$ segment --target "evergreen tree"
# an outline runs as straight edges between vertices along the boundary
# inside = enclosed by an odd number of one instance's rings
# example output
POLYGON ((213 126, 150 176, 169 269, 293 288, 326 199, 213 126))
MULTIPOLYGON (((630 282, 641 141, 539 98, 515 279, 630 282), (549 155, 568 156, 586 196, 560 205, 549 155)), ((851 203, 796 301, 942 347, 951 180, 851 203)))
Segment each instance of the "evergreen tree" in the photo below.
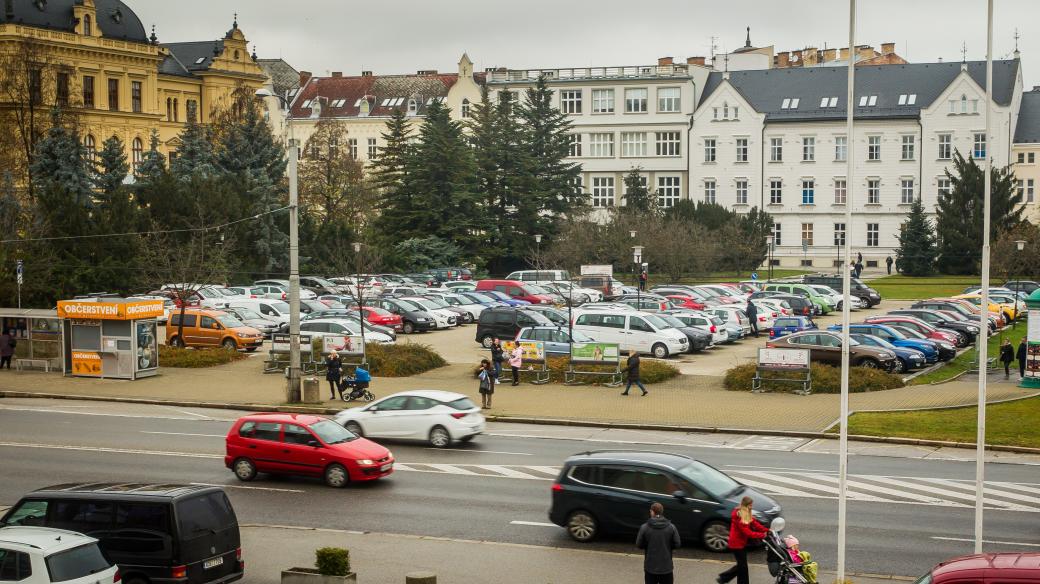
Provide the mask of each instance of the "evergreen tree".
POLYGON ((534 169, 518 109, 511 92, 501 92, 494 113, 494 129, 495 135, 489 155, 494 159, 497 176, 496 192, 491 192, 493 203, 486 208, 489 216, 487 222, 497 236, 496 247, 489 249, 488 253, 498 259, 491 267, 498 270, 517 260, 532 246, 532 234, 540 233, 547 235, 540 216, 541 205, 536 193, 534 169))
POLYGON ((624 179, 625 193, 622 198, 625 204, 623 212, 642 214, 654 213, 657 209, 656 195, 650 191, 647 185, 646 177, 640 175, 640 167, 633 167, 624 179))
MULTIPOLYGON (((52 196, 65 196, 65 203, 71 203, 79 207, 88 208, 92 206, 93 184, 92 185, 90 164, 78 133, 75 129, 70 129, 61 123, 59 112, 55 109, 52 113, 52 124, 43 140, 39 142, 32 164, 32 174, 38 190, 52 190, 52 196)), ((60 213, 60 209, 50 209, 47 211, 60 213)))
POLYGON ((215 152, 218 170, 232 177, 243 177, 251 172, 259 171, 265 173, 271 184, 278 184, 284 179, 287 163, 284 146, 275 140, 269 124, 263 118, 255 101, 248 101, 243 107, 242 115, 238 119, 232 118, 231 126, 224 129, 215 152))
POLYGON ((415 207, 412 175, 415 149, 412 143, 414 135, 409 122, 402 109, 394 109, 382 135, 385 145, 380 150, 372 166, 374 181, 379 193, 378 206, 380 213, 376 221, 377 233, 390 245, 405 238, 397 230, 412 233, 417 231, 417 225, 421 220, 423 209, 415 207))
POLYGON ((166 174, 166 157, 158 150, 159 142, 159 138, 157 130, 153 128, 150 138, 149 149, 143 153, 141 162, 137 164, 135 171, 136 177, 142 182, 147 184, 159 180, 159 178, 166 174))
POLYGON ((713 231, 721 228, 734 220, 737 214, 716 203, 696 202, 692 215, 691 220, 702 225, 709 230, 713 231))
POLYGON ((926 215, 923 204, 920 199, 915 199, 908 214, 907 220, 903 224, 901 232, 898 236, 900 244, 896 251, 896 264, 900 273, 910 276, 928 276, 935 272, 937 252, 933 225, 926 215))
POLYGON ((115 193, 123 186, 129 171, 125 150, 125 144, 118 136, 114 135, 104 141, 101 150, 98 154, 95 171, 94 183, 99 198, 103 199, 115 193))
POLYGON ((177 156, 170 161, 170 171, 180 181, 187 181, 189 177, 194 176, 208 178, 217 175, 217 168, 209 128, 198 123, 194 119, 190 119, 178 137, 181 143, 177 150, 177 156))
MULTIPOLYGON (((958 150, 954 157, 954 172, 946 171, 951 183, 950 194, 941 194, 938 201, 936 226, 938 236, 939 268, 943 273, 956 274, 978 274, 981 257, 984 205, 983 201, 984 185, 984 170, 972 159, 965 159, 958 150)), ((1022 221, 1021 197, 1015 188, 1013 171, 1009 167, 991 169, 991 239, 995 240, 1022 221)))
POLYGON ((467 126, 469 130, 469 139, 473 149, 476 172, 477 189, 486 208, 491 211, 491 219, 485 229, 487 252, 499 258, 506 253, 504 231, 506 227, 501 218, 505 215, 502 197, 503 192, 499 149, 498 107, 492 99, 486 86, 482 86, 480 102, 472 105, 467 126))

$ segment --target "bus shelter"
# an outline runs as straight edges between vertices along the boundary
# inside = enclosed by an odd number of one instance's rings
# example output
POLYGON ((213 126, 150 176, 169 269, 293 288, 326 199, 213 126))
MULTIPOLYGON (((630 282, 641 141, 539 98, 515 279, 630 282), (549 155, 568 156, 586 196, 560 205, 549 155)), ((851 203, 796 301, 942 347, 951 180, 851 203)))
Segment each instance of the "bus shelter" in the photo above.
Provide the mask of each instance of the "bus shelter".
POLYGON ((60 368, 62 360, 62 343, 60 322, 56 310, 12 308, 0 308, 0 330, 7 330, 16 340, 14 363, 17 368, 28 366, 49 370, 60 368))

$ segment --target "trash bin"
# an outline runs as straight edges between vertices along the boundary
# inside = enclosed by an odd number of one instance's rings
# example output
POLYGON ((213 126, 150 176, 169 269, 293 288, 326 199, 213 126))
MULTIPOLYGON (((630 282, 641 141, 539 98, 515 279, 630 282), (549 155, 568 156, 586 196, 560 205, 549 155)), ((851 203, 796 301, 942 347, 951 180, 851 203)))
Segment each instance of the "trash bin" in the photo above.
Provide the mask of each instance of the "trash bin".
POLYGON ((322 402, 320 394, 320 383, 318 379, 314 377, 307 377, 302 380, 302 389, 303 395, 301 400, 305 403, 320 403, 322 402))

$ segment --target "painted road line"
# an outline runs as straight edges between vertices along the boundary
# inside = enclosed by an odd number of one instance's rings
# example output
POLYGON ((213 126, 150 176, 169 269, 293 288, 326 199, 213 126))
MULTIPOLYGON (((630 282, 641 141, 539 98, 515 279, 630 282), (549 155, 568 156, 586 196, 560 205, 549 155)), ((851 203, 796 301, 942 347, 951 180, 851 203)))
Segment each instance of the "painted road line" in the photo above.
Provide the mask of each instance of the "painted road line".
POLYGON ((1040 494, 1040 489, 1029 486, 1025 484, 1011 483, 1005 482, 987 482, 987 484, 990 484, 1005 488, 1027 492, 1040 494))
POLYGON ((531 526, 540 527, 559 527, 554 524, 542 522, 524 521, 518 520, 509 521, 511 525, 531 526))
MULTIPOLYGON (((913 493, 901 490, 892 489, 878 485, 864 483, 850 478, 847 483, 850 487, 872 492, 890 495, 909 500, 930 504, 942 505, 944 504, 961 507, 967 507, 969 506, 937 498, 913 493)), ((817 475, 817 479, 838 483, 840 479, 836 477, 827 475, 817 475)))
POLYGON ((525 465, 523 468, 532 470, 541 473, 548 474, 550 479, 554 479, 560 474, 561 467, 551 466, 543 466, 525 465))
POLYGON ((785 471, 803 473, 809 473, 818 474, 822 473, 829 474, 837 474, 837 471, 832 471, 824 469, 793 468, 787 467, 755 466, 745 465, 724 465, 725 468, 776 471, 785 471))
MULTIPOLYGON (((968 493, 962 493, 922 484, 912 483, 881 476, 868 476, 869 480, 939 495, 951 498, 965 500, 974 502, 975 498, 974 494, 968 493)), ((1037 511, 1037 509, 1018 505, 1008 502, 996 500, 989 498, 983 498, 984 504, 1000 508, 1012 510, 1037 511)))
POLYGON ((224 454, 189 453, 187 452, 159 451, 84 446, 64 445, 38 444, 7 442, 0 442, 0 447, 27 448, 62 450, 87 451, 107 453, 147 455, 216 459, 224 459, 224 454))
MULTIPOLYGON (((1040 544, 1036 543, 1016 542, 989 540, 983 540, 983 543, 999 545, 1036 547, 1040 547, 1040 544)), ((932 536, 931 539, 945 541, 968 542, 974 542, 974 539, 970 538, 958 538, 950 537, 932 536)))
POLYGON ((426 447, 425 450, 458 452, 480 454, 497 454, 510 455, 533 456, 533 453, 510 452, 498 451, 493 451, 479 450, 456 448, 444 448, 426 447))
MULTIPOLYGON (((1040 504, 1040 498, 1038 498, 1018 493, 992 488, 987 484, 984 485, 984 494, 988 494, 999 497, 1009 498, 1017 502, 1024 502, 1040 504)), ((974 481, 963 483, 941 479, 923 478, 919 480, 927 482, 955 488, 965 489, 973 494, 975 493, 976 485, 974 481)))
POLYGON ((741 476, 740 481, 741 483, 758 489, 769 495, 788 496, 798 498, 825 498, 825 496, 803 491, 788 488, 763 482, 752 478, 748 478, 741 476))
POLYGON ((198 417, 198 418, 206 420, 213 420, 215 419, 207 415, 197 413, 185 410, 176 410, 178 412, 198 417))
POLYGON ((58 410, 53 409, 12 406, 0 406, 0 410, 21 411, 54 414, 126 418, 144 418, 156 420, 197 421, 216 421, 231 422, 234 420, 220 420, 209 418, 204 420, 196 418, 134 414, 127 414, 58 410))
POLYGON ((210 486, 224 488, 248 490, 254 490, 275 492, 294 493, 305 493, 306 491, 302 490, 267 487, 249 486, 240 485, 220 484, 210 483, 192 482, 191 485, 202 486, 210 486))
MULTIPOLYGON (((498 465, 481 465, 482 468, 496 472, 506 477, 526 479, 532 478, 532 476, 528 474, 506 466, 498 465)), ((537 479, 542 477, 533 477, 537 479)))
POLYGON ((198 437, 215 437, 222 438, 226 437, 226 434, 211 434, 189 433, 168 432, 154 431, 140 431, 145 434, 162 435, 189 436, 198 437))
MULTIPOLYGON (((793 476, 785 476, 759 471, 751 471, 747 472, 737 473, 741 476, 747 476, 768 481, 778 485, 788 485, 812 491, 820 491, 829 496, 838 496, 838 491, 837 487, 832 487, 828 485, 802 480, 793 476)), ((857 500, 880 501, 884 500, 874 497, 864 499, 857 500)), ((801 475, 805 478, 814 478, 814 475, 801 475)), ((850 493, 851 498, 854 493, 850 493)))

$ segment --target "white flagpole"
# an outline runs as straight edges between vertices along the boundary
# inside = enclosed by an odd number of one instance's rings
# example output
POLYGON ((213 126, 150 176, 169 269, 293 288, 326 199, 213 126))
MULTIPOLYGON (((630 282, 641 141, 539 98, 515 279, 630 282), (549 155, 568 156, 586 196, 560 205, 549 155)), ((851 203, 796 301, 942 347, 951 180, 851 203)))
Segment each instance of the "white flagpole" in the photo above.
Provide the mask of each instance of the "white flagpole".
POLYGON ((977 338, 979 363, 977 436, 976 441, 976 488, 974 542, 975 554, 982 553, 983 534, 985 458, 987 372, 989 286, 990 284, 990 226, 991 204, 991 146, 997 142, 991 139, 990 125, 993 94, 992 50, 993 38, 993 0, 987 0, 986 94, 985 124, 984 201, 983 234, 981 269, 981 291, 982 295, 979 333, 977 338))

